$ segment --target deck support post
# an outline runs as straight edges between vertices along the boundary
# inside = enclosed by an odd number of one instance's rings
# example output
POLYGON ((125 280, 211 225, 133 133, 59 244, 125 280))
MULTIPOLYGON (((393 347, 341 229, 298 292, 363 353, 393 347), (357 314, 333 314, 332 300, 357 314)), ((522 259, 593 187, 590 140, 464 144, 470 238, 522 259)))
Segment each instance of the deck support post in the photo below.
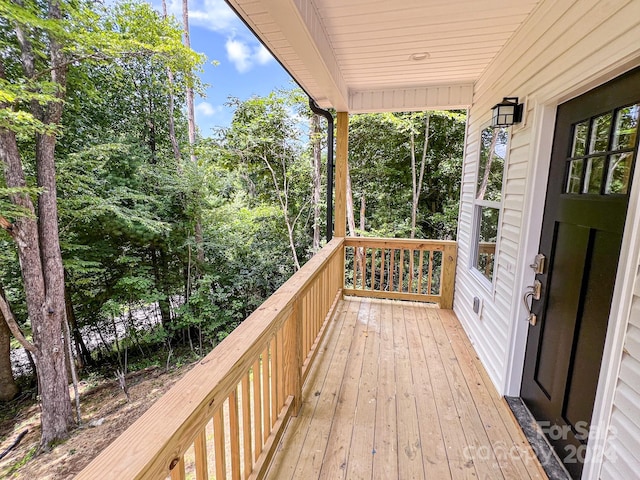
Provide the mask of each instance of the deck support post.
POLYGON ((335 181, 335 219, 334 236, 339 237, 346 237, 346 205, 347 183, 348 140, 348 131, 349 117, 347 112, 337 112, 336 156, 335 181))
POLYGON ((453 244, 454 245, 446 245, 443 252, 442 265, 441 297, 442 297, 440 308, 445 309, 453 309, 453 303, 455 284, 455 274, 457 259, 457 245, 453 244))
POLYGON ((303 322, 301 304, 303 298, 299 298, 294 302, 293 311, 284 328, 284 367, 285 397, 289 395, 293 395, 293 402, 291 411, 291 415, 295 417, 297 416, 302 405, 302 320, 303 322))
MULTIPOLYGON (((335 180, 335 214, 334 219, 335 223, 334 236, 339 237, 346 237, 346 212, 347 178, 348 146, 349 117, 348 112, 337 112, 337 119, 336 157, 335 180)), ((339 270, 340 279, 339 284, 344 287, 345 263, 345 253, 343 248, 339 270)))

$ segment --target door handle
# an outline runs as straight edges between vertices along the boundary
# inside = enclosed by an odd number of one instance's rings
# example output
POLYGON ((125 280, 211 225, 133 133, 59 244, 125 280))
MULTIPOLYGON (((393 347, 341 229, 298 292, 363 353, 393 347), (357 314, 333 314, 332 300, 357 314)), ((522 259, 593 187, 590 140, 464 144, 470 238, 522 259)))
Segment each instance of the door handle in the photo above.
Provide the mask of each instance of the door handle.
POLYGON ((537 316, 532 311, 532 304, 533 300, 540 300, 541 294, 542 285, 540 281, 536 279, 534 282, 534 285, 528 286, 526 291, 523 297, 523 301, 525 308, 528 313, 527 321, 533 326, 535 326, 537 322, 537 316), (531 304, 529 303, 529 299, 532 299, 531 304))

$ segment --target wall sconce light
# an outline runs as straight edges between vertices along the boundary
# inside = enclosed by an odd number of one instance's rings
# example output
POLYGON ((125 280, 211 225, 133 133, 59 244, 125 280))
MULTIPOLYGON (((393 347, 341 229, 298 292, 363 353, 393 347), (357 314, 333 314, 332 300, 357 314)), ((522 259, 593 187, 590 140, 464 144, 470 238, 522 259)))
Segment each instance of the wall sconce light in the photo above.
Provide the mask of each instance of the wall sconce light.
POLYGON ((504 97, 501 103, 496 104, 492 109, 492 118, 491 127, 504 127, 513 125, 522 121, 523 104, 518 104, 518 97, 504 97))

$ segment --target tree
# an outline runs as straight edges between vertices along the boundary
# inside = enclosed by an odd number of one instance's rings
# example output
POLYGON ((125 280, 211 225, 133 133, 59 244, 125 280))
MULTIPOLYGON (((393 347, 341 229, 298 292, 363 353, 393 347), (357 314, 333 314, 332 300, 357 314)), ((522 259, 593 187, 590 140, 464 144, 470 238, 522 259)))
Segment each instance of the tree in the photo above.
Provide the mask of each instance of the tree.
POLYGON ((243 166, 249 189, 256 198, 277 202, 281 210, 294 266, 296 270, 301 268, 297 249, 296 230, 300 225, 300 220, 309 212, 311 179, 310 162, 304 157, 305 153, 304 145, 299 140, 302 136, 298 117, 292 114, 295 108, 303 109, 300 113, 308 114, 300 90, 285 92, 273 92, 267 97, 253 97, 243 102, 233 98, 231 104, 237 107, 230 128, 225 132, 223 148, 227 149, 228 166, 243 166))
POLYGON ((0 401, 7 401, 13 399, 17 394, 19 390, 15 382, 13 375, 10 354, 10 348, 11 332, 9 326, 10 319, 13 315, 6 300, 4 293, 4 289, 0 283, 0 401))
POLYGON ((62 0, 50 0, 44 3, 28 2, 24 4, 2 3, 0 71, 0 155, 4 168, 4 178, 13 210, 0 213, 0 225, 15 242, 20 262, 28 314, 33 330, 33 352, 37 367, 42 412, 41 448, 47 448, 55 441, 65 438, 72 421, 65 361, 66 350, 63 340, 65 316, 64 272, 59 236, 56 173, 56 144, 62 128, 63 105, 68 93, 67 77, 71 67, 88 62, 101 62, 125 56, 166 55, 175 58, 174 65, 193 66, 196 57, 182 48, 175 30, 173 36, 168 23, 154 22, 148 6, 127 4, 116 10, 116 15, 129 15, 132 19, 126 28, 114 29, 115 19, 98 16, 83 4, 69 3, 62 0), (35 185, 38 189, 37 210, 28 187, 25 164, 35 163, 35 185), (145 37, 130 35, 144 31, 145 37))

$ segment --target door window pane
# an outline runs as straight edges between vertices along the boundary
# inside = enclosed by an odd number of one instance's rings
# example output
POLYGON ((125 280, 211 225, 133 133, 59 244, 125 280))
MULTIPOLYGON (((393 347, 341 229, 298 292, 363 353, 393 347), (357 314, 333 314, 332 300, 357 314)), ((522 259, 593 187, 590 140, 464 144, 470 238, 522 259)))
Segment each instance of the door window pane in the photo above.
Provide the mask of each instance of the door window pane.
POLYGON ((497 238, 499 214, 499 208, 489 207, 477 206, 478 224, 478 251, 476 267, 482 274, 490 280, 493 279, 497 238))
POLYGON ((640 107, 640 105, 637 104, 632 106, 621 108, 616 114, 616 119, 612 150, 616 150, 635 147, 640 107))
POLYGON ((607 151, 611 122, 611 113, 608 113, 594 118, 592 122, 592 128, 591 132, 589 153, 602 152, 607 151))
POLYGON ((587 160, 583 193, 600 194, 602 182, 605 157, 592 157, 587 160))
POLYGON ((569 162, 569 171, 566 189, 566 193, 579 194, 584 162, 583 160, 574 160, 569 162))
POLYGON ((629 184, 631 167, 633 156, 633 151, 620 154, 612 155, 610 159, 609 167, 605 189, 605 194, 627 194, 629 184))
POLYGON ((572 152, 571 156, 575 158, 586 154, 586 147, 589 122, 585 121, 576 125, 574 129, 574 136, 572 148, 572 152))

